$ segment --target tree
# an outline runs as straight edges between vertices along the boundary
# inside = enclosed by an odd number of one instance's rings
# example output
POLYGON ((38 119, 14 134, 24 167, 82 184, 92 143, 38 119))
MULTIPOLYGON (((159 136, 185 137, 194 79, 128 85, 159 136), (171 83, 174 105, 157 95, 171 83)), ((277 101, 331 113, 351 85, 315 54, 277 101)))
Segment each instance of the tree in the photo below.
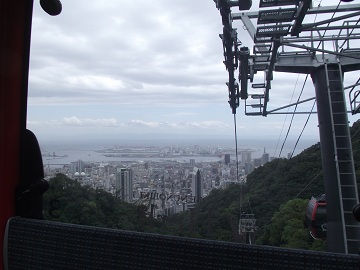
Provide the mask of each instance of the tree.
POLYGON ((145 210, 143 205, 138 206, 124 202, 105 191, 88 187, 83 187, 76 181, 62 174, 58 174, 49 181, 50 188, 44 195, 44 213, 45 219, 67 223, 96 226, 129 230, 149 232, 158 232, 165 231, 161 222, 157 220, 150 220, 145 217, 145 210))
POLYGON ((289 201, 285 204, 281 205, 279 210, 272 216, 271 223, 264 228, 265 232, 263 233, 261 238, 258 239, 257 243, 290 248, 311 249, 323 250, 324 245, 314 244, 314 239, 310 236, 309 231, 305 226, 305 212, 308 200, 300 199, 294 199, 289 201))

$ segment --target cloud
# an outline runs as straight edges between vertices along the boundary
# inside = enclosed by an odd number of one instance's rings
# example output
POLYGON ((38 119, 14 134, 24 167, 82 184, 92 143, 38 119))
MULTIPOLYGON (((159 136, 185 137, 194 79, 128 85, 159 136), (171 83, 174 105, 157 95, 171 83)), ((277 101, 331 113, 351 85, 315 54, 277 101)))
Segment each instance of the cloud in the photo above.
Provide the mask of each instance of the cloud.
POLYGON ((147 122, 140 120, 132 120, 128 122, 128 126, 143 127, 157 128, 161 126, 165 126, 169 124, 165 123, 153 122, 147 122))
POLYGON ((229 128, 229 125, 219 121, 210 121, 188 122, 176 122, 172 123, 168 122, 147 122, 140 120, 131 120, 128 124, 129 126, 144 127, 156 128, 169 129, 183 130, 190 129, 197 129, 201 130, 212 129, 225 128, 229 128))
POLYGON ((86 88, 90 90, 94 90, 111 91, 118 90, 126 88, 125 87, 124 83, 120 80, 112 78, 107 76, 85 75, 81 76, 70 76, 66 78, 65 79, 65 83, 71 84, 74 88, 80 88, 78 87, 86 88))
POLYGON ((122 3, 110 0, 101 5, 80 0, 75 2, 68 2, 63 5, 63 13, 56 17, 48 16, 35 4, 32 43, 32 49, 29 96, 33 104, 39 104, 50 98, 58 103, 77 102, 81 103, 114 102, 126 104, 136 104, 148 101, 152 103, 178 103, 193 99, 202 102, 213 102, 213 95, 210 94, 211 88, 225 88, 226 71, 222 63, 222 45, 217 33, 221 30, 221 21, 214 3, 195 3, 189 0, 173 1, 158 1, 122 3), (190 98, 183 98, 190 93, 190 98), (183 16, 187 20, 179 20, 183 16))
MULTIPOLYGON (((131 1, 99 0, 93 1, 77 0, 63 2, 63 12, 58 16, 52 17, 43 12, 38 3, 34 3, 29 81, 28 124, 42 134, 49 136, 71 134, 76 130, 85 134, 96 133, 99 138, 113 132, 115 137, 121 133, 187 133, 191 136, 198 134, 233 134, 233 121, 228 102, 228 91, 225 83, 228 79, 228 74, 223 62, 224 58, 222 44, 219 34, 222 30, 221 17, 214 2, 210 0, 163 0, 131 1)), ((295 102, 301 91, 304 75, 296 83, 297 74, 275 73, 270 92, 269 110, 295 102)), ((240 120, 238 127, 246 135, 251 134, 268 137, 270 133, 279 134, 284 118, 275 116, 250 118, 243 116, 244 100, 241 105, 237 112, 240 120)), ((238 37, 245 46, 252 48, 253 43, 240 21, 234 21, 233 26, 237 28, 239 33, 238 37)), ((315 90, 309 78, 302 95, 303 99, 315 96, 315 90)), ((253 83, 263 82, 265 76, 259 71, 253 83)), ((300 105, 298 111, 309 111, 310 103, 300 105)), ((257 92, 249 82, 249 94, 257 92)), ((256 10, 259 0, 254 0, 252 10, 256 10)), ((333 0, 328 0, 329 4, 338 4, 333 0)), ((255 101, 249 98, 246 105, 255 101)))
POLYGON ((85 126, 106 127, 116 127, 120 126, 120 125, 117 120, 113 118, 105 119, 97 119, 83 118, 83 119, 73 116, 71 117, 69 117, 63 118, 62 123, 65 125, 75 126, 79 126, 83 127, 85 126))

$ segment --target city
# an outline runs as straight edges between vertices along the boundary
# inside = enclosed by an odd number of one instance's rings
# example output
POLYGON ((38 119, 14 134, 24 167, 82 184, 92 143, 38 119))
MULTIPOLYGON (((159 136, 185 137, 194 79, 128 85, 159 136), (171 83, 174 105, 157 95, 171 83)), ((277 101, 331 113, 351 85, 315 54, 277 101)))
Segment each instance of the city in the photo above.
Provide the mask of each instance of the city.
MULTIPOLYGON (((234 149, 194 145, 193 146, 145 147, 125 147, 121 146, 109 147, 96 151, 106 157, 115 158, 125 158, 129 160, 115 161, 84 161, 80 159, 63 165, 62 167, 45 164, 45 171, 46 179, 50 179, 58 173, 62 173, 78 182, 83 186, 88 186, 95 189, 102 189, 129 203, 148 205, 148 214, 155 218, 160 218, 164 215, 168 216, 191 208, 197 202, 209 194, 212 189, 225 189, 232 183, 245 183, 247 175, 256 168, 272 160, 264 148, 261 158, 252 158, 253 149, 240 149, 238 155, 238 167, 236 159, 236 153, 234 149)), ((69 156, 58 156, 55 152, 51 154, 43 152, 43 158, 61 159, 69 156)))

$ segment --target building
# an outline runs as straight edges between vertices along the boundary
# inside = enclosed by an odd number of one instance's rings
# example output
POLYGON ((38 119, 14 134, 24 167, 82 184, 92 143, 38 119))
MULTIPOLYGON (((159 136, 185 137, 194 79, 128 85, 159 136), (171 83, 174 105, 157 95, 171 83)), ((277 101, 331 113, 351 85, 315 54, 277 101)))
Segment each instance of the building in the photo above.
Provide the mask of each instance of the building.
POLYGON ((268 153, 265 152, 265 148, 264 151, 264 152, 261 158, 261 164, 263 165, 269 162, 270 161, 270 157, 268 153))
POLYGON ((241 163, 243 164, 250 163, 251 161, 251 151, 245 150, 246 151, 242 151, 241 154, 241 163))
POLYGON ((199 169, 195 172, 197 173, 193 175, 191 187, 192 196, 195 197, 195 202, 199 202, 203 196, 203 180, 202 175, 200 169, 199 169))
POLYGON ((131 169, 125 168, 117 168, 115 186, 115 195, 122 200, 128 202, 132 202, 133 196, 133 173, 131 169))
POLYGON ((230 154, 225 154, 225 165, 229 165, 230 163, 230 154))
POLYGON ((195 159, 190 159, 190 166, 193 167, 195 166, 195 159))
POLYGON ((251 173, 254 169, 254 167, 252 163, 245 163, 244 168, 245 174, 247 175, 251 173))
POLYGON ((253 160, 254 166, 256 168, 262 166, 262 158, 256 158, 253 160))
POLYGON ((75 174, 75 172, 80 172, 78 173, 85 172, 85 168, 84 163, 83 161, 79 159, 78 161, 74 162, 73 161, 70 165, 70 172, 71 174, 75 174))

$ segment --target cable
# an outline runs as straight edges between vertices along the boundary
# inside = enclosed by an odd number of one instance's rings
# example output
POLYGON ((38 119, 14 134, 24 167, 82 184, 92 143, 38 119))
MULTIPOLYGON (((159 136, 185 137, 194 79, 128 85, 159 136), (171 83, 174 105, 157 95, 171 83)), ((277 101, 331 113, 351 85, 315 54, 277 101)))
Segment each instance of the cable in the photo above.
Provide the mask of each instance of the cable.
POLYGON ((239 181, 239 172, 238 155, 238 146, 237 131, 236 118, 236 114, 234 114, 234 129, 235 143, 235 147, 236 165, 236 170, 237 172, 236 179, 239 184, 239 220, 241 216, 241 205, 242 189, 242 185, 239 181))
POLYGON ((236 114, 234 114, 234 127, 235 135, 234 133, 235 137, 235 144, 236 150, 235 148, 236 162, 237 174, 236 178, 237 182, 239 182, 238 175, 239 175, 238 160, 238 150, 237 135, 237 131, 236 118, 236 114))
POLYGON ((307 126, 308 122, 313 111, 314 107, 316 103, 316 99, 313 104, 312 108, 309 114, 302 130, 296 142, 293 150, 291 154, 290 159, 293 157, 295 151, 301 137, 304 131, 306 126, 307 126))
MULTIPOLYGON (((292 199, 294 199, 298 198, 301 194, 302 193, 316 180, 323 171, 321 170, 305 187, 292 199)), ((268 222, 258 229, 260 230, 270 223, 271 223, 271 220, 268 221, 268 222)), ((355 138, 354 137, 360 130, 359 128, 351 137, 351 138, 355 138)), ((281 210, 280 211, 281 213, 281 210)))
MULTIPOLYGON (((311 112, 310 112, 302 130, 297 140, 294 148, 291 154, 290 158, 292 158, 292 157, 305 128, 307 125, 310 117, 314 108, 316 101, 317 100, 315 100, 312 107, 311 112)), ((301 190, 294 198, 294 199, 298 198, 319 176, 323 171, 322 170, 301 190)), ((287 138, 293 122, 294 114, 293 114, 285 139, 280 152, 279 155, 279 159, 287 138)), ((304 82, 302 90, 299 96, 298 101, 299 101, 303 91, 306 82, 308 77, 308 75, 307 75, 304 82)), ((270 223, 271 223, 271 220, 270 220, 260 228, 258 229, 260 230, 262 229, 270 223)), ((360 129, 358 129, 354 135, 353 133, 352 139, 360 130, 360 129)), ((341 48, 342 48, 346 42, 345 40, 340 47, 341 48)), ((317 47, 318 49, 322 43, 320 41, 317 47)), ((294 110, 294 112, 295 112, 297 108, 297 103, 294 110)), ((337 10, 341 2, 340 0, 338 6, 337 4, 337 10)), ((334 12, 331 18, 333 18, 335 14, 335 12, 334 12)), ((359 19, 356 24, 356 25, 359 23, 360 19, 359 19)), ((325 30, 323 36, 324 36, 327 30, 325 30)), ((353 32, 354 28, 353 28, 350 34, 353 32)), ((329 21, 328 26, 331 25, 329 21)), ((320 0, 319 7, 321 3, 321 1, 320 0)))
MULTIPOLYGON (((290 158, 292 157, 304 130, 309 120, 311 114, 313 110, 315 103, 314 101, 314 103, 308 117, 302 130, 297 140, 293 150, 291 154, 290 158)), ((292 125, 295 114, 293 114, 292 117, 287 133, 281 148, 278 158, 280 158, 283 148, 285 144, 292 125)), ((300 99, 304 89, 305 84, 308 78, 308 74, 307 74, 301 91, 297 101, 298 103, 300 99)), ((317 44, 317 48, 319 48, 322 42, 320 41, 318 45, 317 44)), ((294 112, 296 112, 298 104, 296 104, 295 107, 294 112)), ((336 8, 337 10, 339 6, 341 2, 341 1, 340 1, 337 6, 336 8)), ((323 34, 323 38, 324 37, 327 30, 325 30, 323 34)), ((334 11, 331 18, 333 18, 335 14, 335 12, 334 11)), ((316 20, 318 14, 316 14, 314 21, 316 20)), ((318 6, 320 6, 321 2, 321 0, 319 4, 318 6)), ((328 22, 328 27, 330 24, 330 22, 328 22)))
MULTIPOLYGON (((293 121, 295 114, 293 114, 290 122, 286 136, 283 143, 279 154, 279 158, 280 158, 282 151, 284 147, 286 141, 288 137, 290 130, 292 126, 293 121)), ((298 106, 298 102, 299 102, 304 89, 306 83, 309 75, 307 74, 304 82, 299 96, 297 100, 297 104, 295 106, 294 112, 296 112, 298 106)))
MULTIPOLYGON (((298 198, 301 194, 303 192, 307 189, 310 184, 316 180, 323 171, 321 170, 306 186, 292 199, 294 199, 298 198)), ((260 230, 262 229, 270 223, 271 223, 272 220, 271 219, 261 227, 258 229, 260 230)), ((278 211, 280 212, 283 210, 281 209, 278 211)))
POLYGON ((293 198, 295 199, 299 197, 303 191, 305 191, 308 186, 324 171, 321 170, 307 185, 293 198))
MULTIPOLYGON (((278 159, 279 157, 280 159, 282 151, 287 139, 289 132, 291 128, 293 119, 295 114, 293 114, 287 134, 282 145, 282 147, 279 153, 278 159)), ((286 117, 284 121, 282 129, 277 143, 276 148, 274 152, 274 157, 280 140, 281 134, 282 136, 283 127, 284 127, 287 116, 286 117)), ((297 102, 300 100, 304 87, 308 77, 308 73, 307 75, 304 82, 303 87, 299 96, 297 102)), ((291 98, 290 103, 292 103, 293 96, 299 79, 299 74, 296 80, 294 89, 293 94, 291 98)), ((315 14, 314 22, 316 21, 318 13, 315 14)), ((321 6, 322 0, 320 0, 318 6, 319 7, 321 6)), ((297 108, 297 103, 296 106, 294 110, 295 113, 297 108)), ((317 48, 319 48, 319 47, 321 43, 319 43, 317 48)), ((295 148, 298 142, 297 140, 295 148)), ((289 107, 288 112, 290 109, 289 107)), ((333 15, 334 17, 334 14, 333 15)), ((329 23, 328 24, 329 26, 329 23)))
MULTIPOLYGON (((336 13, 336 9, 337 11, 340 5, 341 1, 342 0, 340 0, 336 8, 331 17, 331 19, 333 19, 336 13)), ((323 41, 319 41, 319 43, 317 47, 317 49, 318 49, 323 41)), ((324 37, 327 31, 327 29, 325 29, 323 34, 322 37, 324 37)), ((327 25, 328 28, 331 22, 328 22, 327 25)), ((317 15, 317 13, 315 18, 316 20, 317 15)))
MULTIPOLYGON (((305 187, 292 199, 294 199, 298 198, 316 179, 320 176, 323 171, 321 170, 305 187)), ((264 228, 266 226, 271 223, 271 219, 261 227, 258 229, 260 230, 264 228)), ((360 132, 360 129, 359 129, 351 136, 351 138, 355 138, 354 137, 358 132, 360 132)), ((280 211, 281 213, 281 208, 280 211)), ((315 105, 315 102, 314 103, 315 105)), ((313 106, 314 108, 314 105, 313 106)))
POLYGON ((359 129, 351 136, 351 140, 360 130, 360 129, 359 129))
MULTIPOLYGON (((344 40, 342 44, 339 48, 340 49, 342 49, 346 42, 346 40, 344 40)), ((352 28, 352 29, 349 34, 349 36, 352 34, 355 28, 352 28)), ((358 25, 359 21, 360 23, 360 18, 359 18, 355 25, 358 25)))
MULTIPOLYGON (((275 156, 276 150, 277 152, 278 147, 284 128, 287 118, 288 114, 286 114, 285 117, 281 131, 276 145, 276 148, 275 148, 273 156, 275 156)), ((292 103, 292 102, 296 88, 300 75, 301 74, 298 74, 297 79, 295 83, 294 89, 291 97, 290 103, 292 103)), ((290 109, 290 106, 287 110, 288 113, 290 109)))

